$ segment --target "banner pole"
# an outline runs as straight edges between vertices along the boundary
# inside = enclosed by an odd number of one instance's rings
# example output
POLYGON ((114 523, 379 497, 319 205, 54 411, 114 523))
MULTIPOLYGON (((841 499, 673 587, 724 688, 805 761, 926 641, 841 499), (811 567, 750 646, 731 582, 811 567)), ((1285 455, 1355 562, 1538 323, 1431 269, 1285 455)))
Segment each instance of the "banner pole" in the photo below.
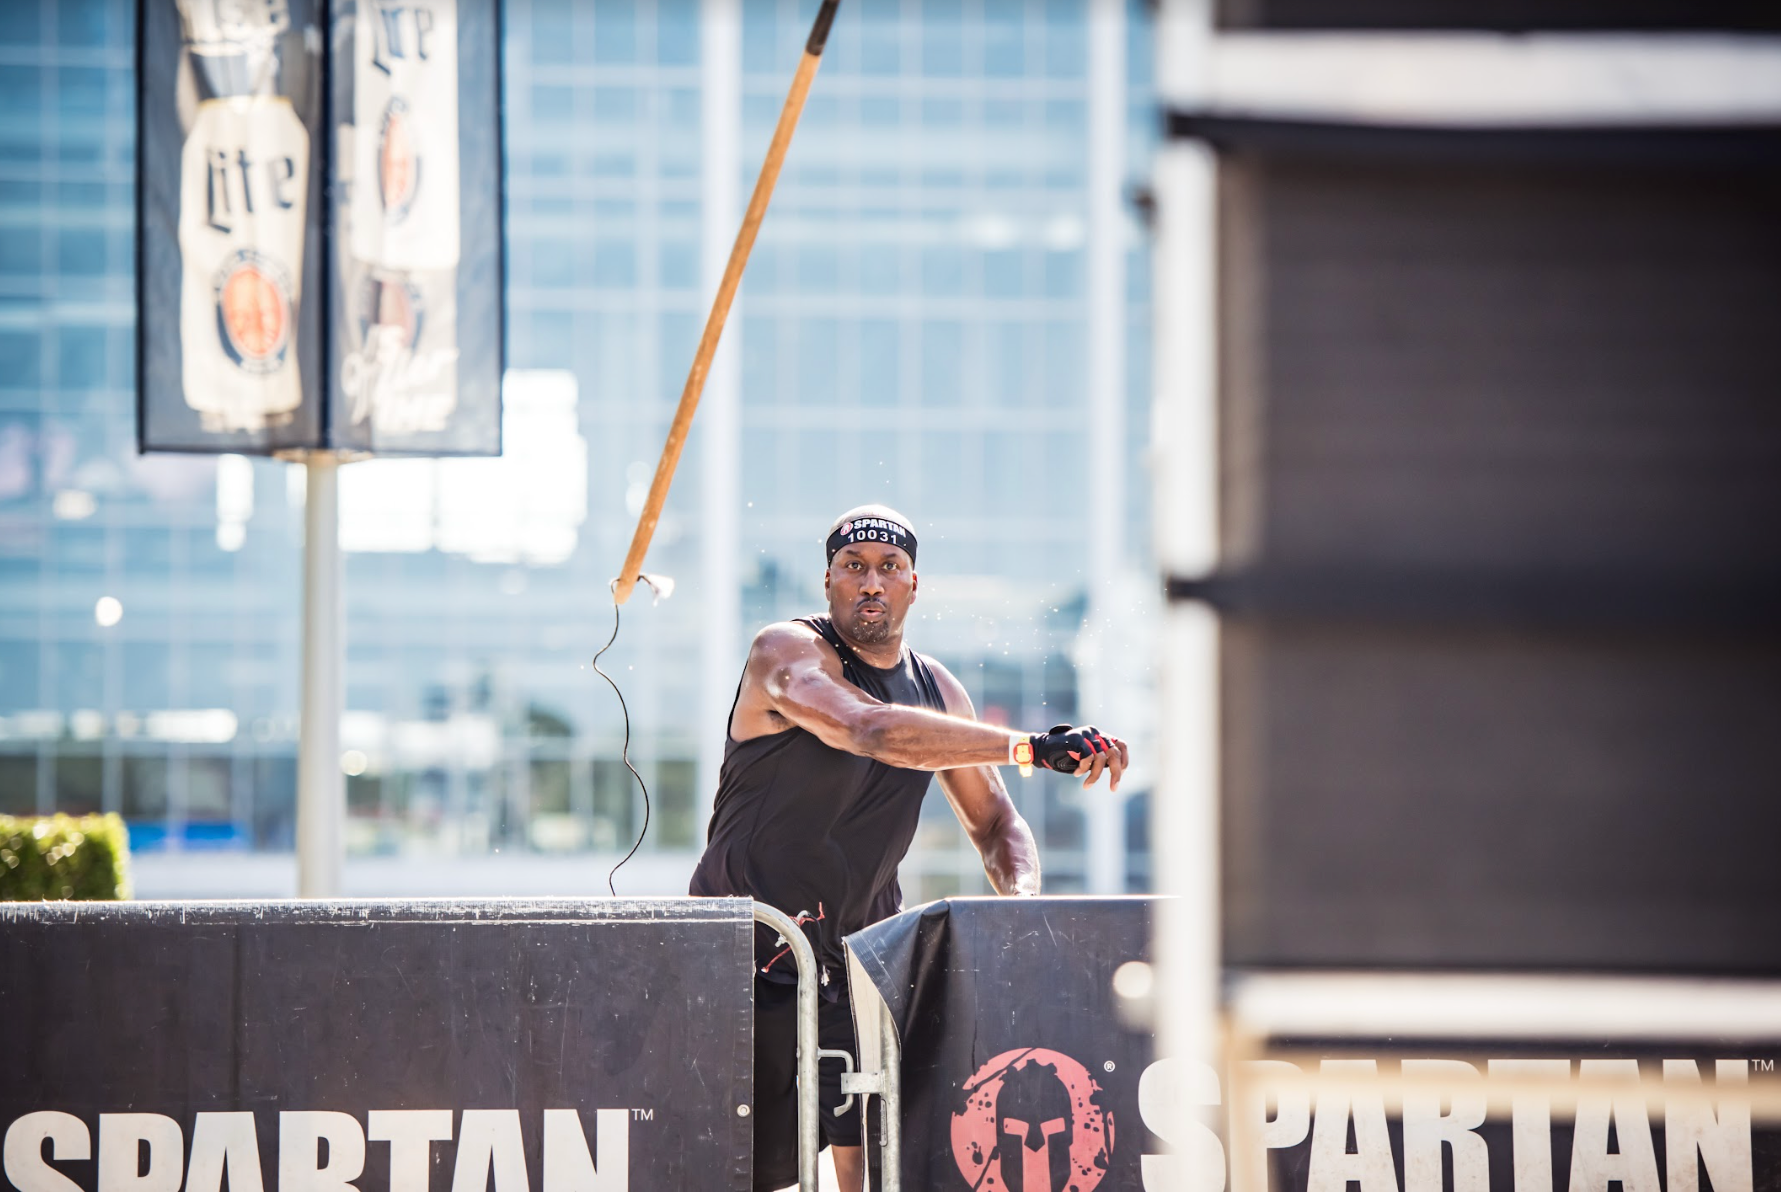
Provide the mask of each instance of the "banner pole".
POLYGON ((298 896, 306 899, 340 895, 344 842, 345 794, 339 747, 343 662, 341 574, 338 507, 339 455, 328 451, 313 451, 305 457, 306 480, 301 677, 301 714, 298 759, 297 826, 298 896))

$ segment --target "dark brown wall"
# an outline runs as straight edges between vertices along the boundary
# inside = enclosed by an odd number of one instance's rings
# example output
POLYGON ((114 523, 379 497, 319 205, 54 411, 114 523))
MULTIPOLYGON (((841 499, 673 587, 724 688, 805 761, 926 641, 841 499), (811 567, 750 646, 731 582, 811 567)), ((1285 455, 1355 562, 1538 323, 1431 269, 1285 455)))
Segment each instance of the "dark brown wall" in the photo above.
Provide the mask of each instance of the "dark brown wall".
POLYGON ((1781 710, 1781 219, 1781 169, 1766 151, 1707 165, 1662 159, 1588 165, 1548 144, 1525 160, 1298 151, 1275 140, 1265 152, 1227 144, 1221 159, 1221 350, 1226 633, 1224 663, 1227 953, 1235 964, 1469 965, 1781 973, 1781 710))
POLYGON ((1781 509, 1781 170, 1669 170, 1657 165, 1565 170, 1498 163, 1457 165, 1304 159, 1278 154, 1225 157, 1224 215, 1233 227, 1225 271, 1252 278, 1225 308, 1240 379, 1231 392, 1231 419, 1251 435, 1232 462, 1229 540, 1276 563, 1360 566, 1738 568, 1775 557, 1781 509))

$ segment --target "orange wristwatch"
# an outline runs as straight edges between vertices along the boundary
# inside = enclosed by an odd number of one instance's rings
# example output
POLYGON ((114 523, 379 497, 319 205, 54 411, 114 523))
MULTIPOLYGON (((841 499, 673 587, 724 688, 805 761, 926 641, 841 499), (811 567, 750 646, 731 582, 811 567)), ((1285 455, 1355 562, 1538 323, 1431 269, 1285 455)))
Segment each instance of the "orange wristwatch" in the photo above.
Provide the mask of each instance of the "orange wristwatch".
POLYGON ((1024 777, 1030 776, 1034 768, 1034 751, 1030 738, 1017 738, 1010 741, 1009 763, 1019 767, 1020 774, 1024 777))

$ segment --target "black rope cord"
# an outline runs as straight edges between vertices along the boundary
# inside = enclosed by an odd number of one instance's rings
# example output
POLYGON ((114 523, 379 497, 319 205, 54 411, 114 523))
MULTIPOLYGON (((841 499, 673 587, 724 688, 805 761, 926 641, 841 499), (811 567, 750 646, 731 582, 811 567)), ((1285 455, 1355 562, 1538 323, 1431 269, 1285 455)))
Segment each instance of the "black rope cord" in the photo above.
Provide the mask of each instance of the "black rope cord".
POLYGON ((644 808, 643 824, 636 841, 625 855, 611 870, 608 878, 609 892, 616 898, 615 879, 617 871, 632 858, 641 846, 650 822, 651 806, 647 784, 628 756, 631 729, 626 702, 618 685, 613 678, 600 668, 599 660, 614 644, 618 635, 620 623, 620 606, 614 601, 614 628, 608 641, 594 657, 592 667, 611 687, 618 699, 623 717, 624 733, 620 759, 636 780, 643 794, 644 808))

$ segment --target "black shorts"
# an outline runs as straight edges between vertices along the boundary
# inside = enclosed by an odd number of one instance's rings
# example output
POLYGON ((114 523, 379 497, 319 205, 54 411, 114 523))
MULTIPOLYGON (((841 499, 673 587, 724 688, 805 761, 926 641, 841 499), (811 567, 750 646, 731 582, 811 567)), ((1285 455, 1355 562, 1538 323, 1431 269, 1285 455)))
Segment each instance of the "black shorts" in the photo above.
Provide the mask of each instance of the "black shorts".
MULTIPOLYGON (((754 1190, 768 1192, 796 1184, 798 1175, 796 1048, 797 1043, 796 986, 757 979, 755 983, 754 1080, 753 1126, 754 1134, 754 1190)), ((861 1144, 861 1113, 857 1097, 844 1113, 835 1113, 843 1100, 840 1086, 843 1063, 825 1058, 819 1065, 820 1145, 857 1146, 861 1144)), ((826 1050, 843 1050, 858 1058, 850 1002, 843 987, 842 995, 834 1002, 818 998, 819 1046, 826 1050)))

